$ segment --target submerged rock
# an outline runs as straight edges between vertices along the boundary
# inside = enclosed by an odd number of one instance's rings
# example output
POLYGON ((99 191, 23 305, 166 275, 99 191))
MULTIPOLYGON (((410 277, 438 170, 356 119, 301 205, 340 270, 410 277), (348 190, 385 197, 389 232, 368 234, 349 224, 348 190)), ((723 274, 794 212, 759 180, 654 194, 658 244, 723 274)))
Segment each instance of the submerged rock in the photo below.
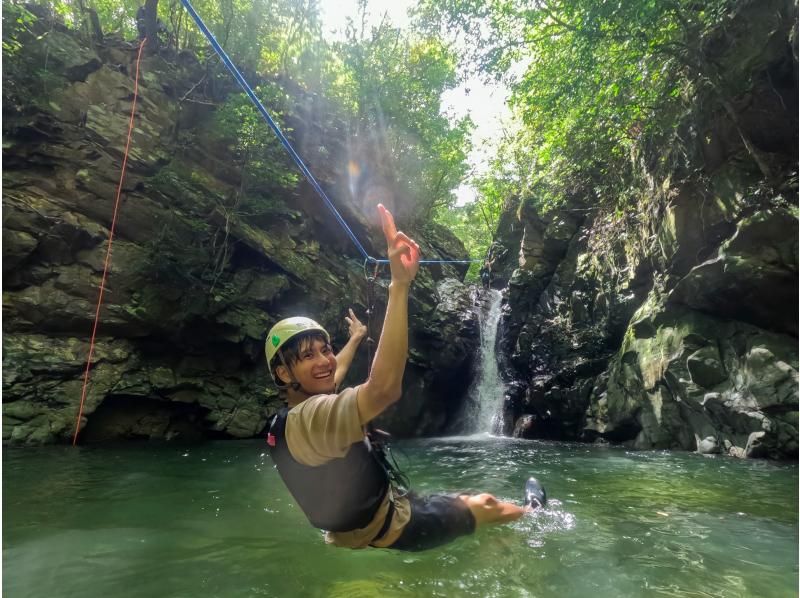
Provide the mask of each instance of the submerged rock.
POLYGON ((695 437, 697 445, 696 453, 701 454, 715 454, 719 452, 719 446, 717 440, 714 436, 709 436, 701 440, 697 434, 695 437))

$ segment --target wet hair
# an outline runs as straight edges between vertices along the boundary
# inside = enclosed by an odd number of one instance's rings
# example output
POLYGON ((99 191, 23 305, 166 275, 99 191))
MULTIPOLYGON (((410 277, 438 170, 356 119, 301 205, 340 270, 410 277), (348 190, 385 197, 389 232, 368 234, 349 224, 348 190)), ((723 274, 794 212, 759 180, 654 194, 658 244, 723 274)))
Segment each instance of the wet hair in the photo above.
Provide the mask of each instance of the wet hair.
POLYGON ((284 364, 291 368, 296 363, 300 360, 301 354, 311 346, 316 341, 320 341, 331 347, 328 339, 323 333, 317 330, 313 330, 298 334, 285 343, 275 355, 272 360, 270 366, 275 375, 276 382, 279 386, 283 384, 276 372, 277 367, 284 364), (284 362, 281 359, 281 354, 283 357, 284 362))

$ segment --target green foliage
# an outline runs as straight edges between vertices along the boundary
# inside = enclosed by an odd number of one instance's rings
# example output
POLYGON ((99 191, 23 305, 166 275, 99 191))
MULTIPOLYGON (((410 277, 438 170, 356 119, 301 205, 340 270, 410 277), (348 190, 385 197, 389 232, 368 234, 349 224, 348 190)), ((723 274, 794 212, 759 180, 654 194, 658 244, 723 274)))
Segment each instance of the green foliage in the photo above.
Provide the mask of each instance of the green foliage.
POLYGON ((521 131, 506 142, 525 175, 519 179, 500 173, 509 183, 536 196, 543 208, 553 207, 578 194, 603 204, 624 204, 632 200, 627 191, 637 182, 633 154, 647 142, 670 148, 659 158, 664 166, 684 168, 693 148, 686 148, 675 132, 698 105, 740 81, 725 81, 712 61, 704 59, 705 45, 729 19, 735 0, 714 0, 700 3, 689 0, 638 0, 630 2, 599 2, 595 0, 498 0, 487 4, 476 0, 425 0, 420 11, 422 24, 435 28, 442 27, 465 38, 471 60, 488 75, 508 79, 513 89, 512 103, 521 123, 521 131), (525 65, 520 77, 508 75, 513 64, 525 65))
MULTIPOLYGON (((473 259, 480 259, 484 257, 492 243, 495 229, 487 226, 480 202, 475 202, 461 206, 450 206, 439 210, 436 214, 436 221, 449 229, 463 242, 469 256, 473 259)), ((475 263, 470 265, 465 278, 466 282, 477 282, 479 278, 480 263, 475 263)))
MULTIPOLYGON (((369 138, 378 146, 367 149, 366 154, 381 161, 378 166, 406 192, 416 208, 411 211, 421 218, 429 217, 437 208, 453 204, 453 189, 459 185, 466 172, 472 122, 467 118, 453 121, 441 113, 440 98, 443 91, 457 85, 456 56, 437 36, 417 35, 398 29, 386 20, 374 28, 349 26, 345 41, 331 45, 323 39, 317 0, 197 0, 193 3, 214 35, 252 82, 255 71, 264 82, 257 93, 277 120, 297 99, 288 97, 299 91, 324 97, 347 125, 355 146, 369 138)), ((288 186, 298 179, 287 170, 272 134, 242 94, 229 97, 217 114, 215 131, 232 144, 244 167, 246 181, 273 178, 279 186, 288 186)), ((160 0, 159 17, 168 27, 176 49, 190 49, 215 62, 207 45, 177 0, 160 0)), ((135 37, 135 16, 140 0, 92 0, 105 30, 121 32, 125 36, 135 37)), ((73 5, 63 0, 51 0, 51 7, 73 10, 70 23, 79 22, 73 5)), ((367 2, 361 4, 362 18, 367 10, 367 2)))
MULTIPOLYGON (((291 163, 278 139, 244 93, 230 95, 215 113, 214 132, 217 136, 229 143, 234 154, 239 158, 242 169, 243 188, 247 186, 248 181, 268 181, 271 187, 291 189, 297 184, 299 177, 295 166, 291 163)), ((285 134, 291 132, 283 126, 281 106, 288 102, 289 96, 279 86, 267 84, 255 87, 254 91, 264 104, 270 106, 272 118, 285 134)))
POLYGON ((4 55, 15 55, 21 48, 21 44, 18 37, 24 32, 29 31, 30 27, 35 21, 36 17, 22 5, 16 3, 4 2, 2 17, 2 47, 4 55))
MULTIPOLYGON (((491 162, 487 173, 471 177, 471 182, 477 193, 476 201, 463 206, 443 206, 434 213, 436 221, 452 230, 462 240, 472 259, 482 259, 494 241, 501 213, 522 194, 522 183, 525 173, 519 171, 519 165, 524 162, 515 153, 517 146, 505 143, 499 145, 497 154, 491 162)), ((481 264, 475 263, 470 268, 467 274, 467 280, 476 282, 481 264)))
MULTIPOLYGON (((441 93, 458 84, 456 54, 436 35, 423 35, 401 30, 386 20, 377 28, 357 27, 351 22, 345 41, 332 44, 323 39, 317 0, 193 0, 194 7, 252 85, 284 133, 290 133, 285 124, 300 115, 299 106, 308 107, 322 129, 320 156, 331 155, 325 133, 335 127, 346 146, 361 149, 360 157, 391 183, 397 183, 399 199, 408 202, 408 213, 423 221, 454 203, 453 191, 466 176, 470 134, 473 126, 469 118, 453 119, 441 111, 441 93)), ((206 81, 198 81, 188 100, 217 104, 208 142, 228 145, 239 162, 243 183, 235 198, 225 198, 225 214, 265 214, 276 207, 264 198, 297 186, 300 176, 281 145, 244 94, 228 94, 223 102, 215 94, 230 87, 229 76, 178 0, 159 0, 157 16, 170 32, 161 41, 170 45, 172 51, 192 51, 206 66, 206 81)), ((105 36, 117 35, 129 41, 138 38, 136 16, 143 0, 46 0, 40 3, 55 17, 54 22, 89 38, 90 11, 95 11, 105 36)), ((4 0, 4 49, 14 51, 10 20, 26 12, 13 0, 4 0)), ((367 2, 361 3, 362 16, 367 12, 367 2)), ((161 54, 169 61, 176 53, 161 54)))
MULTIPOLYGON (((137 35, 135 16, 138 9, 144 2, 144 0, 92 0, 86 4, 96 11, 103 29, 107 31, 120 33, 124 38, 131 39, 137 35)), ((76 3, 69 3, 72 7, 77 8, 76 3)))
POLYGON ((466 157, 469 150, 469 136, 473 125, 468 117, 451 122, 441 111, 441 93, 456 85, 456 57, 437 37, 410 35, 385 21, 369 32, 358 30, 351 22, 346 41, 333 46, 340 62, 331 64, 330 77, 332 85, 329 96, 337 99, 344 108, 351 110, 351 127, 357 139, 379 139, 376 150, 387 155, 394 178, 407 188, 417 207, 415 212, 419 218, 426 219, 439 207, 452 205, 454 198, 452 190, 459 185, 467 170, 466 157))

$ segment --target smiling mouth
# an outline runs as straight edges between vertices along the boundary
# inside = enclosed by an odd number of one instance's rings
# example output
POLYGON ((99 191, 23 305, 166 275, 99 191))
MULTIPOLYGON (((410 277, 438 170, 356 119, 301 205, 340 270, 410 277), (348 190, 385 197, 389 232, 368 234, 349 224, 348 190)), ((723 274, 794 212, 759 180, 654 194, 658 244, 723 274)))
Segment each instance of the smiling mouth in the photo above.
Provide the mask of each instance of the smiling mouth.
POLYGON ((319 379, 319 380, 327 378, 331 376, 333 370, 329 370, 321 374, 317 374, 313 376, 315 379, 319 379))

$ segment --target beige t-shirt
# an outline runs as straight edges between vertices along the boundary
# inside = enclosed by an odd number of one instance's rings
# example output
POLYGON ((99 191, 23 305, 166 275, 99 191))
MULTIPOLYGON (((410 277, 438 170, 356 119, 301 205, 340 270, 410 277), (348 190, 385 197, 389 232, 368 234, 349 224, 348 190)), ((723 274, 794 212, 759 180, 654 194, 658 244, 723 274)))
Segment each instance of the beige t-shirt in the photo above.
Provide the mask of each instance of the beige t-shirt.
MULTIPOLYGON (((357 404, 358 387, 344 389, 338 394, 312 396, 288 411, 285 433, 288 449, 293 458, 303 465, 319 466, 335 458, 345 457, 352 444, 363 441, 365 434, 360 422, 357 404)), ((378 509, 373 519, 366 527, 346 532, 326 532, 326 542, 342 547, 359 548, 367 547, 383 526, 389 507, 392 491, 391 487, 385 499, 378 509)), ((387 547, 397 540, 410 519, 410 506, 407 498, 395 497, 395 511, 389 528, 383 537, 373 544, 378 547, 387 547)))

